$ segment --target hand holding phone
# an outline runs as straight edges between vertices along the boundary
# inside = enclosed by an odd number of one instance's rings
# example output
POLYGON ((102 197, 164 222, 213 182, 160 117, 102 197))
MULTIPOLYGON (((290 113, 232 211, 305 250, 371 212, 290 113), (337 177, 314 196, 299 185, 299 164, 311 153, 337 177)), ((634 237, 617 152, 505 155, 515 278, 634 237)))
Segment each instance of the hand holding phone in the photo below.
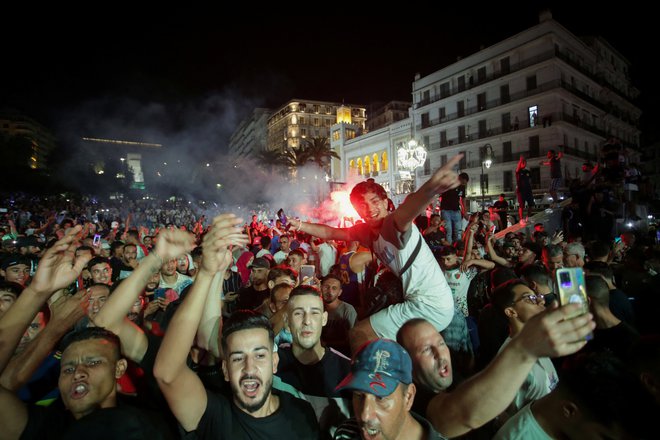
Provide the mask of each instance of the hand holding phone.
MULTIPOLYGON (((556 281, 558 288, 560 305, 578 303, 582 306, 578 313, 569 317, 569 319, 589 312, 589 305, 584 276, 584 271, 580 268, 561 268, 556 270, 556 281)), ((593 338, 593 334, 591 332, 586 339, 589 340, 593 338)))
POLYGON ((100 245, 101 241, 101 235, 99 234, 95 234, 94 237, 93 241, 93 245, 94 247, 98 247, 100 245))

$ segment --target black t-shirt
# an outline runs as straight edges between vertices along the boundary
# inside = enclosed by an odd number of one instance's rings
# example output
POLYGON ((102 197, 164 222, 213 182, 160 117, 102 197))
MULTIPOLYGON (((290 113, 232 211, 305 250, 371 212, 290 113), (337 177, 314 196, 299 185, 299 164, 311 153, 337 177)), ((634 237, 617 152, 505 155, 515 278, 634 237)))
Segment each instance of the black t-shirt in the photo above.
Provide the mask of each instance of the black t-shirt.
POLYGON ((498 200, 493 205, 496 211, 499 212, 506 212, 508 209, 508 203, 506 200, 502 201, 498 200))
POLYGON ((428 245, 432 250, 438 249, 439 247, 443 246, 443 241, 446 240, 446 233, 442 230, 438 230, 424 235, 424 238, 428 245))
POLYGON ((279 398, 279 408, 271 415, 261 418, 255 418, 238 408, 233 401, 221 395, 215 394, 207 390, 207 406, 196 430, 182 435, 186 439, 209 439, 218 440, 229 439, 233 440, 248 439, 254 440, 261 439, 284 439, 288 440, 305 439, 315 439, 319 438, 318 424, 313 409, 308 403, 285 392, 276 394, 279 398))
POLYGON ((464 185, 461 185, 456 188, 449 190, 445 192, 441 195, 442 198, 440 207, 441 210, 460 211, 460 198, 465 197, 465 191, 466 189, 464 185))
POLYGON ((306 365, 299 362, 293 354, 291 346, 283 346, 278 350, 279 360, 277 375, 286 383, 294 387, 305 395, 332 397, 344 397, 334 390, 338 384, 350 373, 350 360, 345 356, 330 348, 326 348, 323 358, 317 363, 310 365, 306 365))
POLYGON ((253 310, 260 306, 269 296, 269 290, 267 289, 260 291, 255 290, 253 286, 243 288, 238 291, 238 297, 236 303, 235 310, 243 310, 241 309, 253 310))
POLYGON ((28 406, 28 422, 20 438, 21 440, 28 439, 43 440, 56 439, 76 439, 91 438, 97 440, 133 439, 137 440, 164 439, 174 439, 174 435, 165 427, 162 419, 158 415, 136 407, 119 403, 116 407, 96 410, 90 414, 75 421, 71 413, 59 405, 52 405, 48 407, 34 406, 28 406))
POLYGON ((517 191, 521 193, 527 193, 532 191, 531 184, 531 175, 530 171, 526 168, 520 170, 516 171, 517 191))

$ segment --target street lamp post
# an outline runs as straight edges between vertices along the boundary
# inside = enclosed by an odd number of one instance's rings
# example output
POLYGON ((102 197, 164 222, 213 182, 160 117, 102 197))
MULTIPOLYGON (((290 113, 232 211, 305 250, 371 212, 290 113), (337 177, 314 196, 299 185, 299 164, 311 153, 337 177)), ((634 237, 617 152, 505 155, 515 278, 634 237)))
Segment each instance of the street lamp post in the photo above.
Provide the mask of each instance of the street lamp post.
POLYGON ((489 169, 492 164, 493 160, 493 152, 492 147, 489 143, 483 146, 484 152, 483 159, 481 165, 481 177, 480 184, 481 182, 482 204, 482 210, 485 209, 485 196, 486 188, 485 190, 486 185, 484 177, 484 168, 489 169))

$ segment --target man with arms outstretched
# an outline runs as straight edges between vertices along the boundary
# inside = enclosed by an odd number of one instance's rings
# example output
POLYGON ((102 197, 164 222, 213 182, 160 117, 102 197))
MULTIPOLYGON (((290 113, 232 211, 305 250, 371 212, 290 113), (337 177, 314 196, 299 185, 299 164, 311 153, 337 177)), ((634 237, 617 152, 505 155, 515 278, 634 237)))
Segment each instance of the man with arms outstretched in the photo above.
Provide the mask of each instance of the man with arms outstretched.
POLYGON ((405 301, 388 307, 358 323, 351 331, 351 346, 353 351, 365 342, 377 338, 395 339, 397 330, 407 321, 414 318, 425 318, 440 331, 447 327, 453 316, 454 306, 451 292, 439 267, 413 220, 438 195, 461 184, 454 167, 462 158, 459 154, 438 170, 415 192, 409 195, 403 204, 392 212, 388 212, 388 199, 384 188, 371 180, 357 184, 351 192, 351 202, 365 222, 350 228, 335 228, 324 225, 308 223, 297 220, 289 220, 293 227, 320 238, 348 241, 357 240, 374 251, 380 260, 402 280, 405 301))

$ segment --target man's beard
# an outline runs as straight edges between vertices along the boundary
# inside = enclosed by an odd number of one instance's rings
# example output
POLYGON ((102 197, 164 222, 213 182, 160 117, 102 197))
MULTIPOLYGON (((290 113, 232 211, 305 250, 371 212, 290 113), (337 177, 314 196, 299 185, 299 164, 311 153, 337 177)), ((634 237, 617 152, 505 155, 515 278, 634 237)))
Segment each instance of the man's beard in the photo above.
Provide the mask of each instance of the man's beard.
POLYGON ((238 386, 232 382, 231 386, 234 396, 234 402, 241 408, 249 413, 253 413, 259 410, 263 407, 271 393, 272 387, 272 376, 267 382, 262 382, 261 386, 263 387, 264 391, 261 399, 255 402, 249 403, 246 402, 237 397, 242 395, 242 392, 240 388, 240 383, 243 379, 252 378, 250 377, 244 377, 239 382, 238 386))

